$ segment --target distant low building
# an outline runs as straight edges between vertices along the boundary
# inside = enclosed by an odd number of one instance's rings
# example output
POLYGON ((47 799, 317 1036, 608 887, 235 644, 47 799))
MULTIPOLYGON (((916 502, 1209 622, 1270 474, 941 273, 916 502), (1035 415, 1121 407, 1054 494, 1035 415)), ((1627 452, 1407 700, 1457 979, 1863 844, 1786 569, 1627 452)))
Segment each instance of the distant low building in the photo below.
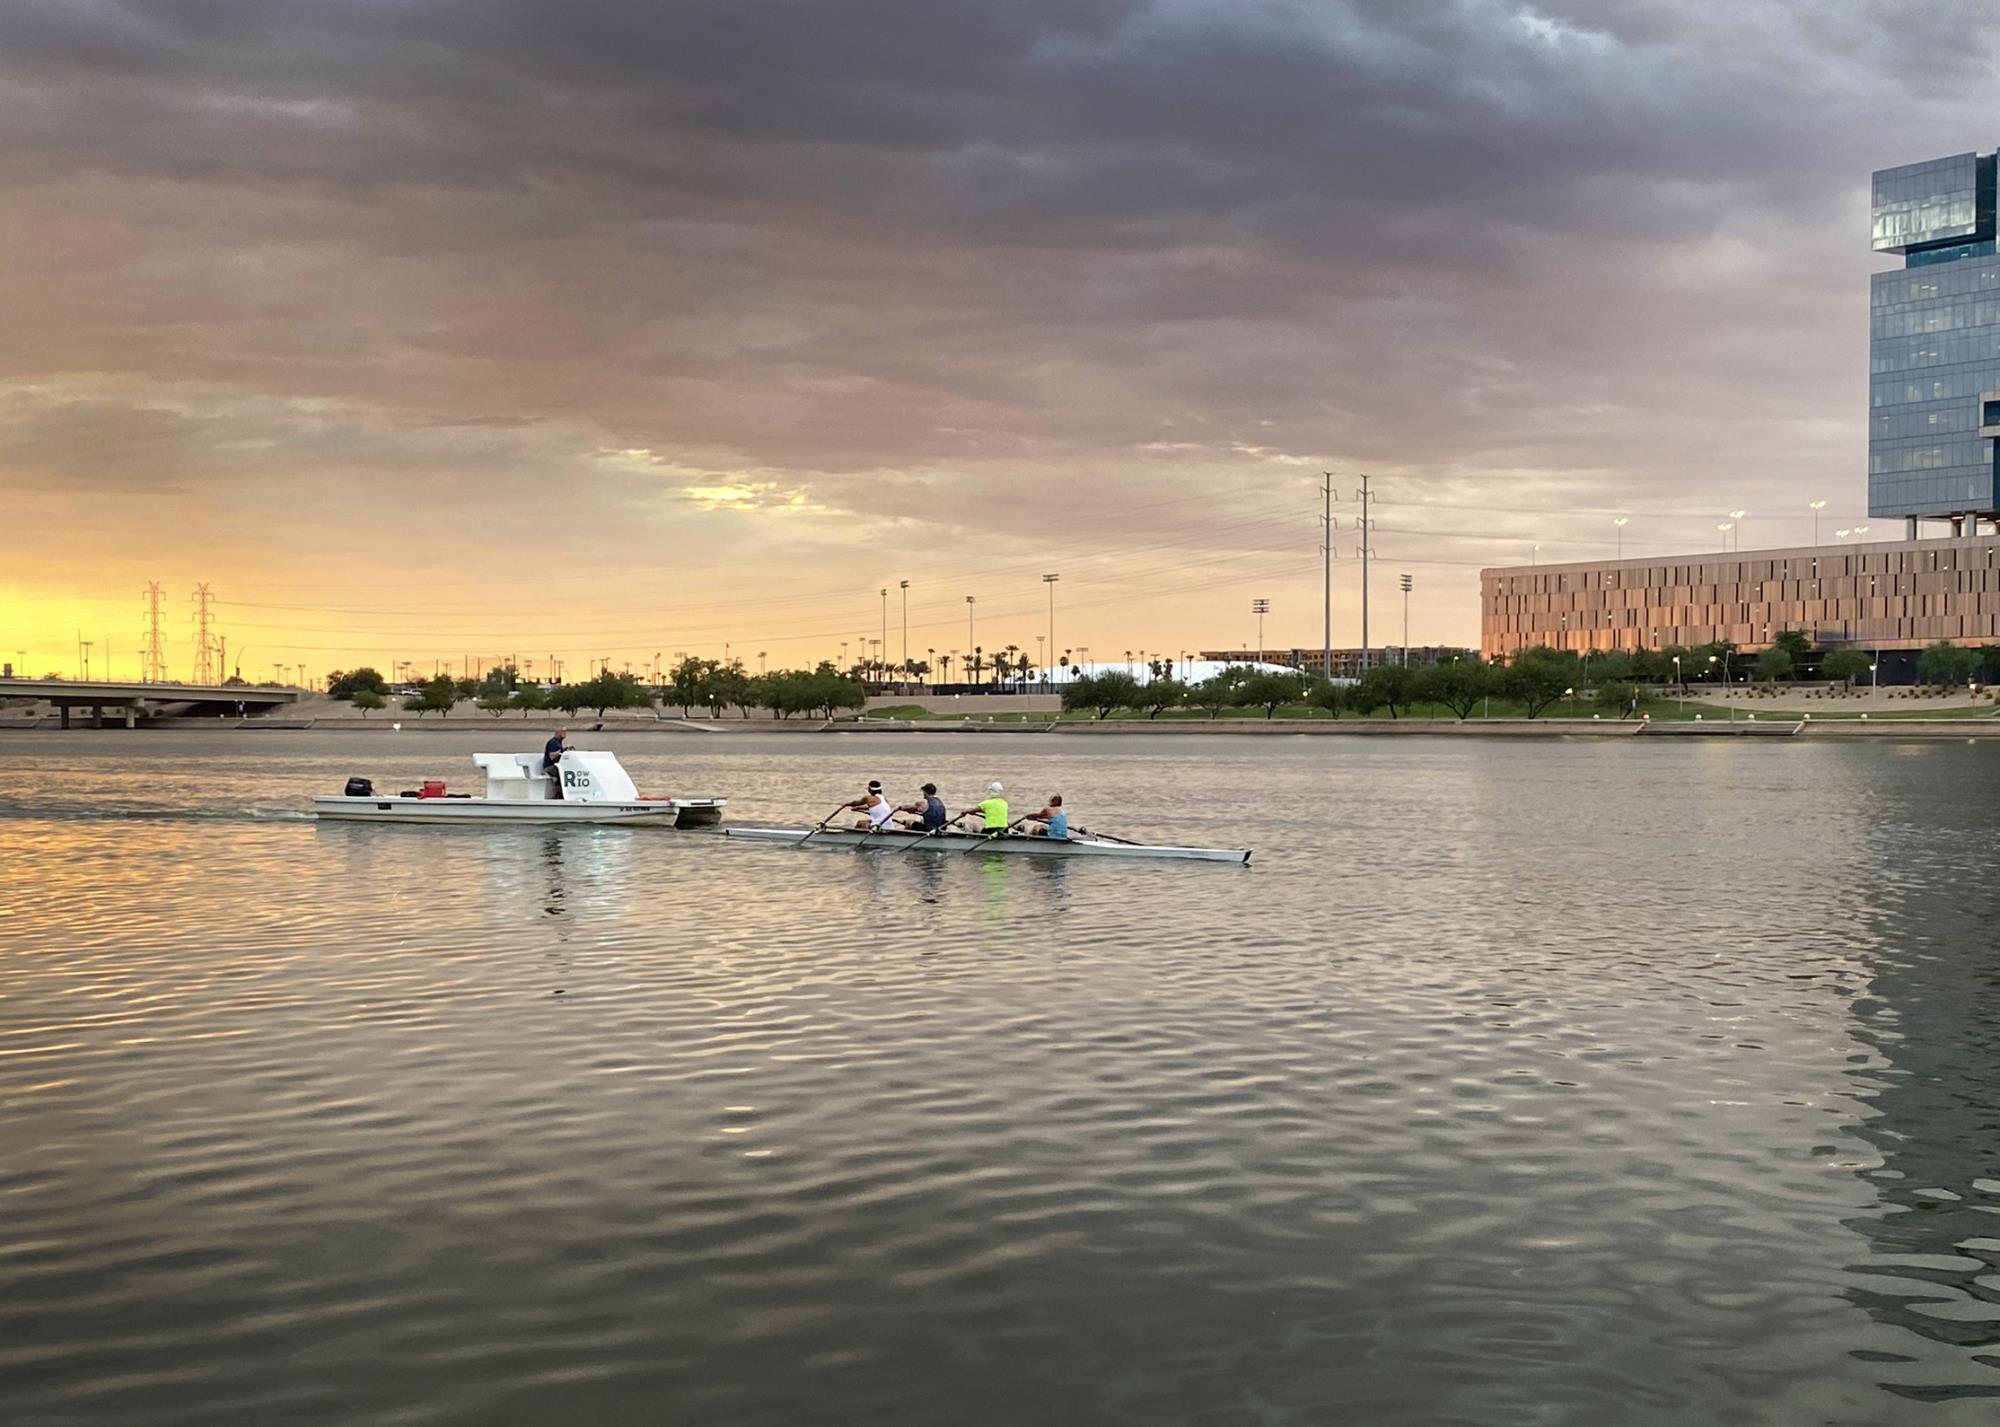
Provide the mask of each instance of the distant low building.
POLYGON ((1203 651, 1199 658, 1221 664, 1248 664, 1257 662, 1344 679, 1358 678, 1367 668, 1395 665, 1426 669, 1456 659, 1477 657, 1477 650, 1453 646, 1431 646, 1403 648, 1399 646, 1378 646, 1366 651, 1356 648, 1336 648, 1331 651, 1332 669, 1325 669, 1325 651, 1322 647, 1286 649, 1203 651))
POLYGON ((1854 544, 1494 569, 1482 572, 1482 648, 1488 658, 1505 658, 1534 645, 1580 652, 1655 650, 1725 641, 1751 652, 1769 646, 1778 632, 1801 631, 1822 648, 1857 647, 1872 650, 1918 650, 1941 639, 1968 645, 2000 642, 2000 537, 1988 536, 1854 544))

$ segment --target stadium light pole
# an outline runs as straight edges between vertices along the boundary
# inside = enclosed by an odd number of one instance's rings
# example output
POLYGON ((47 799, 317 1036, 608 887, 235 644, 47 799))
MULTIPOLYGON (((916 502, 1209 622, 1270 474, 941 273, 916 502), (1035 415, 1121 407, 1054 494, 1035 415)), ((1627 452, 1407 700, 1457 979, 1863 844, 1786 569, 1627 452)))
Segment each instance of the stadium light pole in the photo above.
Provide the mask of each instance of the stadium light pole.
POLYGON ((1732 552, 1740 549, 1740 522, 1748 512, 1742 510, 1734 510, 1729 513, 1732 524, 1731 547, 1732 552))
POLYGON ((1058 573, 1044 573, 1041 578, 1047 589, 1048 599, 1047 651, 1052 654, 1057 648, 1054 631, 1054 587, 1061 577, 1058 573))
POLYGON ((1408 668, 1409 636, 1409 599, 1413 586, 1413 580, 1411 574, 1405 573, 1400 576, 1400 586, 1403 597, 1403 638, 1402 663, 1404 667, 1408 668))
POLYGON ((1817 499, 1809 502, 1809 508, 1812 512, 1813 530, 1813 543, 1816 548, 1820 543, 1819 528, 1820 512, 1827 504, 1826 499, 1817 499))
POLYGON ((1623 529, 1628 522, 1629 517, 1621 516, 1616 518, 1612 521, 1617 533, 1617 558, 1622 561, 1622 537, 1623 529))

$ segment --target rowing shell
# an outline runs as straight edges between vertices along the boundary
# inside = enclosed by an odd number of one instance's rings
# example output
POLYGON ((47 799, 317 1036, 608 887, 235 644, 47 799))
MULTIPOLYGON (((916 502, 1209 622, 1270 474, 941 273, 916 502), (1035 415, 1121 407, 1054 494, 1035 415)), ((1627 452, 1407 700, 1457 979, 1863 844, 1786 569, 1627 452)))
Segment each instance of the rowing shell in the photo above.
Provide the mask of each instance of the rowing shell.
POLYGON ((927 852, 985 855, 1094 856, 1164 860, 1183 860, 1248 864, 1251 854, 1249 850, 1161 846, 1116 842, 1080 834, 1063 839, 1015 834, 993 837, 958 832, 930 835, 900 831, 865 832, 858 830, 830 829, 817 832, 805 828, 728 827, 727 837, 802 843, 810 836, 811 846, 845 846, 860 849, 900 850, 919 844, 927 852))

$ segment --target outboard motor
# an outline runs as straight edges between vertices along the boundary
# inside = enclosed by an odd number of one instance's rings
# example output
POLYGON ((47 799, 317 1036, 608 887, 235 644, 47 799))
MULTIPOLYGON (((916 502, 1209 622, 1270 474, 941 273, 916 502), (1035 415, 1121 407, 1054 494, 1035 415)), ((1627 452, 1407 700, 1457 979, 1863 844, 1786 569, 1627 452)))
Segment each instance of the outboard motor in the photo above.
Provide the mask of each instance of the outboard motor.
POLYGON ((373 797, 372 781, 367 778, 357 776, 348 778, 345 786, 344 795, 348 797, 373 797))

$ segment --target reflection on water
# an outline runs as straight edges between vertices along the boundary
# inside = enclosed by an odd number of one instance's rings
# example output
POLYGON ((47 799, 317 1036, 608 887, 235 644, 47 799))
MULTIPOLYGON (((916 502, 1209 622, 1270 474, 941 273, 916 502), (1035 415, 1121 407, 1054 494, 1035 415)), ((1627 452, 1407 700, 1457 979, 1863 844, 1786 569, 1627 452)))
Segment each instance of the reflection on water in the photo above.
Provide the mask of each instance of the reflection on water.
POLYGON ((1854 1352, 1880 1367, 1885 1387, 1912 1400, 1934 1402, 2000 1394, 2000 1221, 2000 956, 1995 949, 1995 903, 1987 867, 1993 830, 1981 800, 1947 796, 1926 777, 1915 788, 1898 789, 1868 833, 1893 875, 1880 880, 1872 913, 1884 943, 1868 985, 1850 1001, 1857 1039, 1864 1047, 1851 1073, 1867 1109, 1856 1130, 1879 1154, 1861 1170, 1875 1198, 1847 1223, 1869 1242, 1872 1252, 1854 1265, 1850 1297, 1889 1331, 1854 1352))
POLYGON ((1059 787, 1109 830, 1163 841, 1254 844, 1254 868, 798 850, 660 830, 317 827, 295 809, 354 772, 406 787, 498 736, 453 734, 6 736, 0 824, 0 1371, 11 1422, 1205 1422, 1463 1424, 1987 1422, 2000 1381, 2000 997, 1994 958, 1989 749, 1297 740, 719 737, 613 741, 645 787, 726 791, 732 818, 805 824, 864 779, 1059 787))

